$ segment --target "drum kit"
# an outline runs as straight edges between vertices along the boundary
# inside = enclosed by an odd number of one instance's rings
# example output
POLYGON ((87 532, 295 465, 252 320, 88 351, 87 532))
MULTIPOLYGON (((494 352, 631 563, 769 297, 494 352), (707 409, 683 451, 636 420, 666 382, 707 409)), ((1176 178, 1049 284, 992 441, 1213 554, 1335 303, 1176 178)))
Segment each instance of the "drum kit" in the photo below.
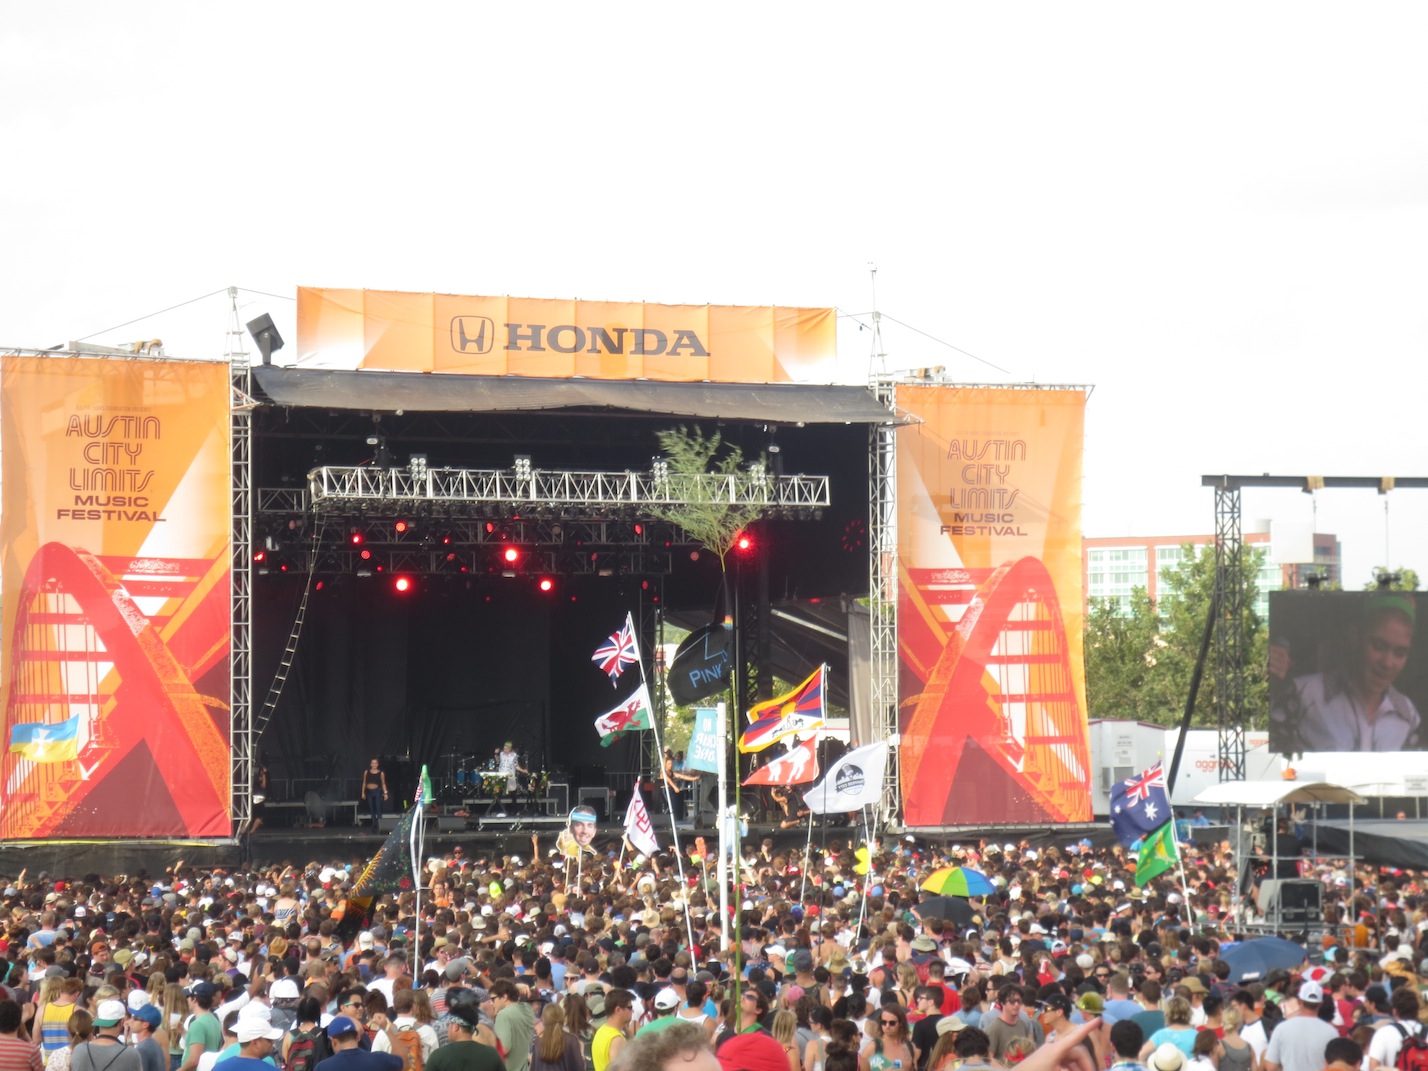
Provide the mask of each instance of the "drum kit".
POLYGON ((503 798, 537 800, 548 783, 548 776, 542 771, 531 770, 527 754, 520 755, 518 766, 529 773, 507 773, 499 771, 496 757, 485 758, 474 754, 461 755, 448 756, 448 772, 439 795, 449 801, 479 800, 495 802, 503 798))

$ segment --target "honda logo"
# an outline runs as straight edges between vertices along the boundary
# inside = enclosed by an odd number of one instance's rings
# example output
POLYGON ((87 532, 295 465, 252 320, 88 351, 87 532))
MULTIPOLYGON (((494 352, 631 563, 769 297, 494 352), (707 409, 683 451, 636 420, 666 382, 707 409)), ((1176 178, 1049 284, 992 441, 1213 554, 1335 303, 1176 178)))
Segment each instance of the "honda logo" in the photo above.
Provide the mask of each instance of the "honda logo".
POLYGON ((451 345, 455 351, 464 353, 487 354, 493 349, 495 337, 493 321, 489 317, 479 316, 456 316, 451 320, 451 345))

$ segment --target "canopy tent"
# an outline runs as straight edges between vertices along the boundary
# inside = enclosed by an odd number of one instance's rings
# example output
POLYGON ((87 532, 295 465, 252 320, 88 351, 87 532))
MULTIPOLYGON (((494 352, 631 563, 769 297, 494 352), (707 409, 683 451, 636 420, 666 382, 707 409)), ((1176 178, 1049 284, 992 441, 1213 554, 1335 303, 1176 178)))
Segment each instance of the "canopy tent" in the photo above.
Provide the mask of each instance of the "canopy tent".
POLYGON ((1351 788, 1322 781, 1307 782, 1293 781, 1229 781, 1212 785, 1203 790, 1192 801, 1199 805, 1259 808, 1270 808, 1285 804, 1331 803, 1357 805, 1367 801, 1351 788))
MULTIPOLYGON (((1243 810, 1248 809, 1275 809, 1282 805, 1348 804, 1347 843, 1340 849, 1351 862, 1355 857, 1355 836, 1354 807, 1365 802, 1365 798, 1351 788, 1324 781, 1286 781, 1252 782, 1236 781, 1223 782, 1206 787, 1193 799, 1195 804, 1237 808, 1240 812, 1236 824, 1239 829, 1244 829, 1243 810)), ((1278 873, 1278 828, 1275 822, 1270 853, 1271 873, 1278 873)), ((1314 836, 1314 855, 1318 855, 1319 833, 1327 824, 1316 822, 1312 825, 1314 836)), ((1242 860, 1243 869, 1241 893, 1248 891, 1246 882, 1250 867, 1242 860)), ((1353 896, 1352 867, 1350 865, 1348 895, 1350 902, 1353 896)))

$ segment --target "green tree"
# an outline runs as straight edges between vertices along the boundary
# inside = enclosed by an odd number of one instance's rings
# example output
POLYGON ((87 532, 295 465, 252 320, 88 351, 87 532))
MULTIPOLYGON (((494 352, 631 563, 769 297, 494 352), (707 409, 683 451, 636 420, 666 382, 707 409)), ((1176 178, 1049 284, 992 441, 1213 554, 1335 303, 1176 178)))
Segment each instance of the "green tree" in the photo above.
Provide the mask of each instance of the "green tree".
POLYGON ((1173 704, 1164 689, 1166 675, 1158 663, 1162 654, 1159 623, 1154 604, 1143 587, 1136 587, 1126 601, 1115 599, 1096 600, 1089 609, 1085 631, 1086 682, 1089 716, 1096 718, 1124 718, 1162 723, 1172 712, 1173 704))
POLYGON ((1389 590, 1416 592, 1419 587, 1419 579, 1416 570, 1401 566, 1396 570, 1389 570, 1380 566, 1376 566, 1373 571, 1375 578, 1365 583, 1364 591, 1373 591, 1379 589, 1378 577, 1385 576, 1390 578, 1389 590))
MULTIPOLYGON (((1207 544, 1197 552, 1186 543, 1181 561, 1161 574, 1161 586, 1166 590, 1159 605, 1166 655, 1163 661, 1174 683, 1174 693, 1179 699, 1176 721, 1182 716, 1195 663, 1198 657, 1215 586, 1215 547, 1207 544)), ((1243 658, 1239 666, 1230 668, 1242 682, 1247 728, 1267 725, 1267 678, 1268 638, 1266 625, 1253 610, 1258 594, 1258 575, 1266 559, 1264 550, 1244 545, 1238 582, 1242 592, 1243 658)), ((1209 654, 1191 725, 1209 727, 1215 725, 1215 691, 1212 650, 1209 654)))
POLYGON ((677 501, 651 507, 649 511, 654 517, 678 525, 693 539, 718 557, 722 570, 727 572, 726 558, 740 532, 767 511, 765 506, 736 501, 760 480, 768 479, 763 458, 748 470, 743 469, 743 452, 737 445, 725 445, 719 432, 706 439, 699 428, 688 429, 681 427, 658 431, 657 437, 668 467, 667 485, 669 496, 677 501))
MULTIPOLYGON (((1187 543, 1180 563, 1165 570, 1159 578, 1160 602, 1154 604, 1143 589, 1136 589, 1126 604, 1114 599, 1091 606, 1085 625, 1086 677, 1089 714, 1096 718, 1129 718, 1168 726, 1180 724, 1214 592, 1215 556, 1213 545, 1196 550, 1187 543)), ((1246 546, 1239 579, 1243 594, 1244 659, 1234 670, 1243 682, 1247 720, 1251 725, 1264 723, 1267 709, 1267 629, 1252 609, 1258 594, 1257 574, 1263 563, 1263 551, 1246 546)), ((1215 673, 1207 660, 1191 725, 1214 726, 1215 673)))

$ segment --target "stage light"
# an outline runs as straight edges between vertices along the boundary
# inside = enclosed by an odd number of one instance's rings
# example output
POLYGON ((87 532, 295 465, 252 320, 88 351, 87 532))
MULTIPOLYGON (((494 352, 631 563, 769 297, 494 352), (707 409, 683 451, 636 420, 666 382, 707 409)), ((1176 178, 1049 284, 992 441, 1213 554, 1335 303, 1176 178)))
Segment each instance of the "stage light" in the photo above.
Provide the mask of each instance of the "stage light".
POLYGON ((363 561, 369 561, 372 557, 372 551, 368 548, 364 548, 359 555, 363 561))
POLYGON ((397 534, 402 534, 408 531, 410 526, 407 521, 398 519, 394 525, 394 529, 397 534))
POLYGON ((394 578, 393 585, 395 591, 403 594, 408 592, 413 588, 412 580, 406 576, 402 575, 394 578))
POLYGON ((278 567, 280 572, 285 573, 289 571, 289 566, 287 562, 281 562, 278 567))
POLYGON ((506 547, 502 553, 502 557, 505 562, 509 564, 514 564, 518 562, 521 556, 520 548, 512 547, 506 547))
POLYGON ((548 577, 541 577, 538 583, 539 590, 544 593, 550 593, 554 588, 554 582, 552 578, 548 577))
POLYGON ((325 586, 325 581, 321 580, 317 580, 314 585, 314 591, 321 591, 325 586))
POLYGON ((266 550, 257 550, 253 556, 253 560, 260 563, 266 560, 266 550))
POLYGON ((633 527, 634 534, 638 536, 642 535, 644 530, 642 524, 636 523, 633 527))
POLYGON ((353 531, 350 536, 350 540, 353 545, 361 545, 364 541, 364 537, 362 533, 358 531, 353 531))
POLYGON ((751 550, 753 546, 753 540, 747 533, 741 532, 736 536, 734 544, 735 548, 741 553, 745 553, 751 550))

